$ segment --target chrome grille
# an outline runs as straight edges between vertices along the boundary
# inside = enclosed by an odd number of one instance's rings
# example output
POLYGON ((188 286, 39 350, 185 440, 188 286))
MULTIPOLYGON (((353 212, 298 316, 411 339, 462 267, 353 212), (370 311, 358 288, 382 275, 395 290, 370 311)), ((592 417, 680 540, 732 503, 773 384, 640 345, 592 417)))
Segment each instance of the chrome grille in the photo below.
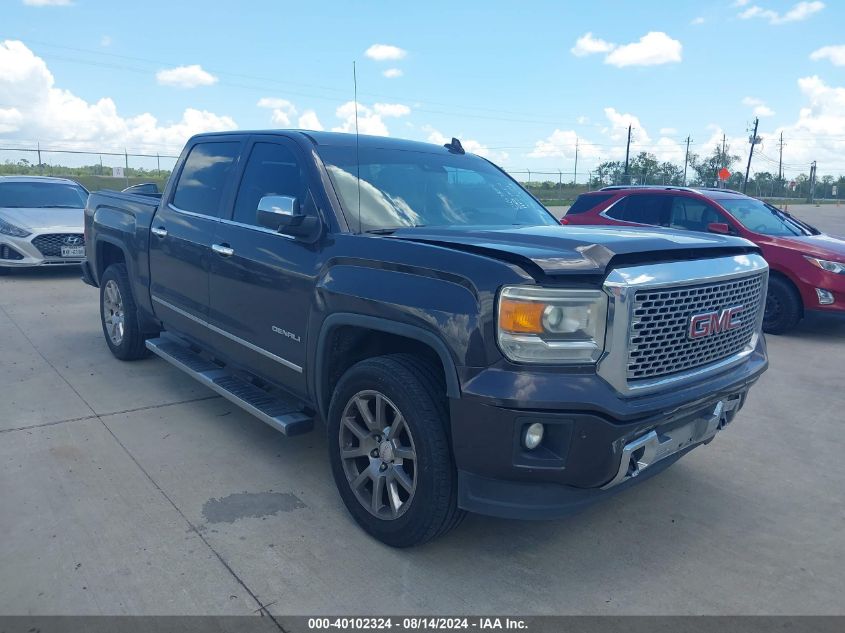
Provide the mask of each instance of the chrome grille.
POLYGON ((764 275, 760 274, 708 284, 638 290, 634 297, 628 349, 627 378, 631 382, 674 374, 698 368, 727 358, 742 351, 750 342, 755 331, 762 304, 764 275), (739 305, 743 306, 736 319, 740 326, 692 340, 688 335, 691 319, 694 315, 719 311, 739 305))
POLYGON ((61 257, 61 246, 84 246, 84 235, 71 233, 69 234, 49 234, 39 235, 32 239, 32 244, 46 257, 61 257), (78 243, 69 244, 65 241, 71 238, 78 238, 78 243))

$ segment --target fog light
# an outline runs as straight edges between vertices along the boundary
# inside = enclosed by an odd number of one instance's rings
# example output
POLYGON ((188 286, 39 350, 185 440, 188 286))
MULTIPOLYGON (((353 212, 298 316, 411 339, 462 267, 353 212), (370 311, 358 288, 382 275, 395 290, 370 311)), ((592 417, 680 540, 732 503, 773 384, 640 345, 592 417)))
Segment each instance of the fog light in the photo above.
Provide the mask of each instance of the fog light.
POLYGON ((832 292, 824 289, 816 288, 817 297, 820 305, 829 305, 834 303, 834 296, 832 292))
POLYGON ((544 425, 541 423, 532 423, 527 428, 524 434, 523 443, 526 449, 531 450, 535 449, 541 444, 544 434, 544 425))

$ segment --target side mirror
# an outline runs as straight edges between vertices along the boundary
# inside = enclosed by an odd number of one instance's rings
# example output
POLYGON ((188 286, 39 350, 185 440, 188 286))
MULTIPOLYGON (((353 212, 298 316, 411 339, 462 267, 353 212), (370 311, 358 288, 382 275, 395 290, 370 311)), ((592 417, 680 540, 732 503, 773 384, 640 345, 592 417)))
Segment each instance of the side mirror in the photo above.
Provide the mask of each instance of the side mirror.
POLYGON ((731 232, 730 227, 727 223, 716 222, 707 224, 707 231, 713 233, 724 235, 730 235, 731 232))
POLYGON ((270 195, 262 197, 259 202, 257 210, 257 222, 259 226, 287 235, 298 237, 308 237, 314 235, 319 225, 319 219, 315 216, 302 213, 299 202, 295 197, 270 195))

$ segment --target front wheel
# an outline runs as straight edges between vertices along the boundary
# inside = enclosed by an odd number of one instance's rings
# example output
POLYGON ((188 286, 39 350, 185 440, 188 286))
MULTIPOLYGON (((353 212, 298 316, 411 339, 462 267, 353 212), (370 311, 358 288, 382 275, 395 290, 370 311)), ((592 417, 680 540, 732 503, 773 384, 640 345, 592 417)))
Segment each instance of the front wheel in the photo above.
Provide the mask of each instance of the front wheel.
POLYGON ((452 460, 447 430, 448 416, 442 379, 432 365, 409 355, 399 354, 362 360, 346 372, 337 385, 330 405, 328 425, 330 460, 335 481, 345 506, 362 528, 380 541, 395 547, 408 547, 423 543, 444 534, 458 524, 465 514, 457 508, 457 474, 452 460))
POLYGON ((770 334, 783 334, 796 326, 802 317, 802 304, 800 296, 792 284, 784 279, 773 275, 769 280, 763 323, 763 331, 770 334))
POLYGON ((144 339, 138 323, 137 309, 132 292, 125 263, 109 265, 100 281, 100 308, 102 329, 107 343, 113 355, 122 360, 135 360, 147 355, 144 339))

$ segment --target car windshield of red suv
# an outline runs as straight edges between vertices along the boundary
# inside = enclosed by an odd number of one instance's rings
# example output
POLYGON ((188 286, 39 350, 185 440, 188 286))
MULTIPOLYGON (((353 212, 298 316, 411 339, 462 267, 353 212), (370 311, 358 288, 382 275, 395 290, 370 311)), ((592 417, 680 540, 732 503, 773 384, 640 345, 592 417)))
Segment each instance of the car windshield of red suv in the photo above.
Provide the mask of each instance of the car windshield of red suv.
POLYGON ((739 222, 749 230, 765 235, 778 236, 804 236, 812 234, 809 230, 782 212, 758 200, 750 198, 740 198, 742 199, 719 200, 719 204, 724 208, 739 222))

